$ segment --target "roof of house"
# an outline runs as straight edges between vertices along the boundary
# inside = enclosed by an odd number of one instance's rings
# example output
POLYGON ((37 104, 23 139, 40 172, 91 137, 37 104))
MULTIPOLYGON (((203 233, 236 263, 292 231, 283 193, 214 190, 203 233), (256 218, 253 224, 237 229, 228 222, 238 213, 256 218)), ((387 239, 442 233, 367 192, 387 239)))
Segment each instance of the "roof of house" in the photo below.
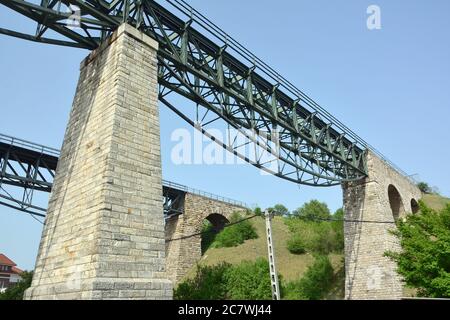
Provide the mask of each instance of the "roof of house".
POLYGON ((16 265, 15 263, 6 256, 5 255, 0 253, 0 265, 3 265, 15 267, 16 265))
POLYGON ((19 275, 23 273, 23 269, 22 271, 21 269, 16 267, 12 267, 12 272, 19 275))

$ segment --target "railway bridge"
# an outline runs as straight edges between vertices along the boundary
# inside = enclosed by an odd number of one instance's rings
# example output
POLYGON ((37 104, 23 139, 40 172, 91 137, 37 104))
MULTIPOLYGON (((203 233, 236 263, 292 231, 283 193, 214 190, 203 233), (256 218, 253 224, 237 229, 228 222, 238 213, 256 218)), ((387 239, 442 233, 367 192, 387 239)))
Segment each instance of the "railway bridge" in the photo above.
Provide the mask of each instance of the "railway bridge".
MULTIPOLYGON (((396 299, 402 296, 402 285, 393 263, 383 256, 384 250, 400 248, 390 232, 396 219, 415 211, 420 192, 404 172, 309 97, 183 0, 0 0, 1 4, 38 23, 35 32, 25 33, 0 27, 0 34, 43 43, 91 50, 80 66, 80 75, 56 171, 49 175, 54 179, 32 285, 25 296, 30 299, 56 298, 73 299, 171 299, 172 283, 167 275, 166 265, 171 256, 166 256, 165 228, 158 102, 162 104, 228 151, 259 169, 294 183, 315 187, 343 186, 345 214, 346 299, 396 299), (215 126, 233 128, 236 136, 222 142, 207 129, 215 126), (250 155, 242 153, 241 138, 256 151, 250 155)), ((28 196, 33 189, 49 190, 49 180, 42 177, 38 168, 50 166, 46 157, 26 169, 25 181, 18 182, 28 196)), ((3 160, 2 183, 11 177, 5 175, 10 160, 3 160)), ((29 203, 29 197, 20 202, 29 203)))

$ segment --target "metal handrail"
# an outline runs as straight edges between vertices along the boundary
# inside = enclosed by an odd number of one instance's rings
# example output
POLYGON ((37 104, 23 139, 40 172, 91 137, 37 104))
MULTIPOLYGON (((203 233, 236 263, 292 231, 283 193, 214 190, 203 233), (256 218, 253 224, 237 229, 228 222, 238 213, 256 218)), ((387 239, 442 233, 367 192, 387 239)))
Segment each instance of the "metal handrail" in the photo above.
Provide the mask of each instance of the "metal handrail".
POLYGON ((196 189, 183 185, 173 182, 165 180, 163 180, 163 186, 167 187, 193 194, 208 198, 214 200, 234 205, 245 208, 249 208, 247 204, 246 203, 229 198, 220 196, 207 192, 196 189))
POLYGON ((0 133, 0 142, 2 142, 15 146, 27 148, 34 151, 41 153, 59 157, 60 153, 60 150, 35 143, 25 140, 6 135, 0 133))

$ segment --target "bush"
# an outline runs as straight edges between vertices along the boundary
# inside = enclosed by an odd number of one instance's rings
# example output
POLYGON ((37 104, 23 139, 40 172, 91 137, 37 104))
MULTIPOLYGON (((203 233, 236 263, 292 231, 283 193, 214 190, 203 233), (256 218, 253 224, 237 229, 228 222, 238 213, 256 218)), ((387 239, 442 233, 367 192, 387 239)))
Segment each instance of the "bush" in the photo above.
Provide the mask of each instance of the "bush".
POLYGON ((287 247, 289 251, 293 254, 302 254, 306 253, 306 246, 304 241, 300 234, 295 234, 288 240, 287 245, 287 247))
POLYGON ((237 300, 270 300, 272 297, 269 267, 268 261, 262 258, 254 262, 245 261, 240 264, 235 266, 225 263, 211 267, 205 266, 198 266, 196 276, 192 279, 188 279, 178 285, 174 292, 174 299, 181 300, 224 300, 228 299, 237 300))
POLYGON ((23 297, 26 289, 28 289, 31 285, 33 274, 33 272, 24 271, 21 275, 22 280, 20 281, 15 285, 7 289, 4 293, 0 293, 0 300, 23 300, 23 297))
POLYGON ((334 278, 334 273, 333 268, 329 259, 327 256, 316 256, 314 264, 309 267, 303 277, 299 281, 288 283, 284 288, 285 293, 284 298, 291 300, 319 300, 325 297, 332 286, 334 278))
POLYGON ((289 246, 302 241, 306 250, 313 253, 326 254, 333 252, 341 252, 344 246, 343 239, 343 227, 342 222, 320 222, 306 221, 294 217, 285 220, 285 222, 292 234, 290 239, 287 244, 290 251, 289 246))
MULTIPOLYGON (((228 247, 234 247, 239 245, 243 243, 247 240, 259 238, 255 229, 249 220, 247 220, 236 224, 226 228, 217 235, 214 242, 212 246, 217 248, 228 247)), ((234 223, 239 221, 243 219, 240 214, 234 213, 231 218, 229 222, 234 223)))
POLYGON ((226 294, 227 290, 224 276, 226 272, 231 266, 231 264, 223 263, 218 265, 210 267, 211 266, 198 266, 197 269, 196 275, 193 279, 189 279, 179 284, 177 288, 174 291, 174 299, 179 300, 222 300, 226 299, 226 294))
POLYGON ((236 300, 271 300, 272 296, 269 265, 268 260, 261 258, 254 262, 245 261, 238 265, 228 269, 225 275, 227 290, 227 295, 229 299, 236 300))

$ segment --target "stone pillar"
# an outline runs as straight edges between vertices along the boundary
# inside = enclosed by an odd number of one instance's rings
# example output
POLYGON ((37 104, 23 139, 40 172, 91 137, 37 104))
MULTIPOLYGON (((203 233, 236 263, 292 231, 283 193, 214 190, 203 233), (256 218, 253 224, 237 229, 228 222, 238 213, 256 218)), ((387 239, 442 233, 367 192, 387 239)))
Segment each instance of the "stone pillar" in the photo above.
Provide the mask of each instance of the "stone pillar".
POLYGON ((65 136, 41 241, 32 286, 26 293, 26 299, 170 299, 172 295, 172 286, 165 276, 165 248, 162 188, 157 78, 157 42, 125 23, 99 48, 91 53, 82 63, 78 86, 65 136))
POLYGON ((404 215, 412 212, 411 205, 411 200, 419 200, 421 196, 420 190, 408 179, 400 174, 375 155, 369 151, 367 158, 369 176, 363 181, 343 184, 345 219, 350 220, 362 220, 367 222, 348 222, 344 223, 345 243, 345 267, 346 271, 345 292, 346 299, 400 299, 403 294, 403 286, 401 277, 396 273, 396 264, 383 254, 387 251, 401 250, 398 241, 389 231, 396 228, 394 223, 395 209, 400 213, 399 219, 404 215), (398 191, 395 197, 390 196, 388 191, 393 188, 398 191))

